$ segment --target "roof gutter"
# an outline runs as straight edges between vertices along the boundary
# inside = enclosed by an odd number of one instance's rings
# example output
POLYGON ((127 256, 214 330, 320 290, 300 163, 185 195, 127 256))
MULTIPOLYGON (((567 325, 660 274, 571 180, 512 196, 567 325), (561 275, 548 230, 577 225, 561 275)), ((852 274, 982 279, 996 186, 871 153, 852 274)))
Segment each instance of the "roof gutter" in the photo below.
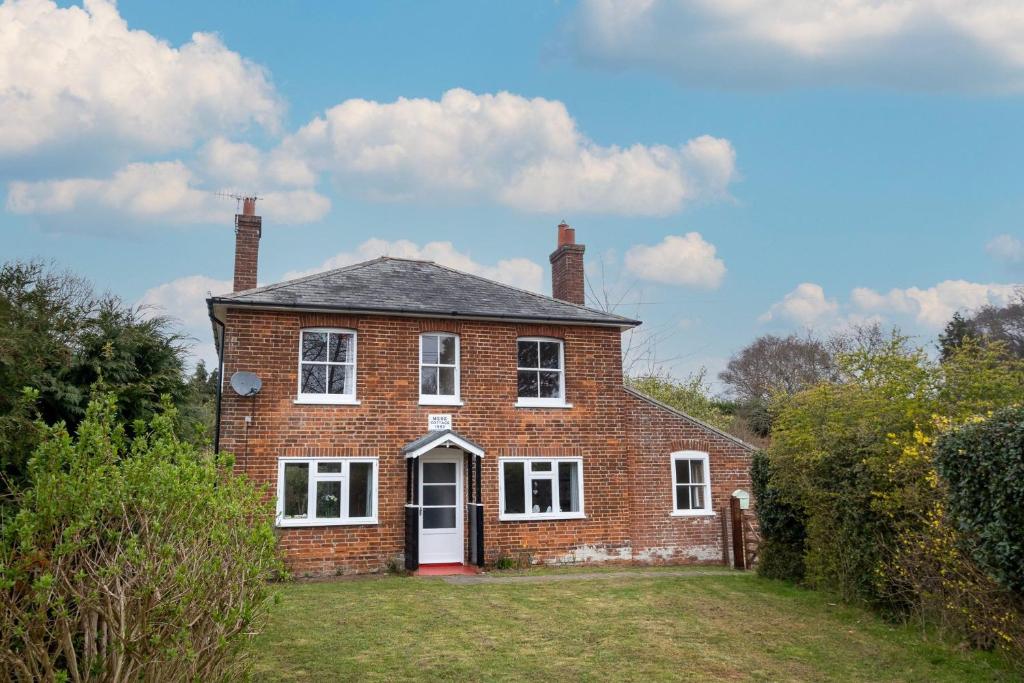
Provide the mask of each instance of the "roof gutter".
POLYGON ((642 322, 621 317, 621 322, 612 320, 584 319, 574 319, 495 314, 484 315, 480 314, 466 314, 455 311, 448 312, 438 311, 429 312, 413 309, 398 308, 385 310, 368 307, 355 307, 351 306, 343 308, 327 305, 295 304, 282 303, 272 304, 246 302, 220 297, 211 297, 207 302, 212 314, 213 306, 273 310, 370 314, 385 316, 417 317, 426 318, 456 318, 470 320, 535 323, 551 323, 619 328, 623 330, 639 326, 642 322))

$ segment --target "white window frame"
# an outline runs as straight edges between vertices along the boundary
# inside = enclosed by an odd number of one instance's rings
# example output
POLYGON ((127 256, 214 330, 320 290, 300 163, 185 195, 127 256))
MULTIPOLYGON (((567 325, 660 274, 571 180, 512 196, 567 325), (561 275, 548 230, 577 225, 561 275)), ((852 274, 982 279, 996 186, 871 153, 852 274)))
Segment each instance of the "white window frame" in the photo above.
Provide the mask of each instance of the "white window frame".
POLYGON ((703 451, 686 450, 673 452, 671 456, 671 463, 670 474, 672 502, 672 516, 684 516, 688 517, 701 516, 710 516, 715 514, 712 507, 710 469, 709 464, 709 454, 703 451), (689 462, 695 460, 701 461, 703 466, 704 485, 704 507, 700 509, 677 509, 677 489, 681 486, 696 486, 692 484, 678 484, 676 480, 676 473, 677 463, 681 461, 689 462))
POLYGON ((419 405, 442 405, 459 406, 463 405, 461 398, 461 340, 458 334, 440 331, 428 331, 420 334, 419 339, 418 365, 419 369, 418 381, 419 405), (453 396, 437 394, 422 394, 422 379, 424 366, 436 368, 445 368, 454 367, 455 375, 455 392, 453 396), (455 366, 440 363, 440 343, 438 363, 424 364, 423 359, 423 349, 424 339, 428 336, 455 338, 455 366))
POLYGON ((337 328, 311 327, 300 329, 298 350, 297 397, 293 403, 300 404, 360 405, 360 401, 357 399, 358 361, 358 333, 355 329, 337 328), (326 366, 335 365, 344 365, 351 367, 352 379, 352 394, 304 393, 302 389, 302 367, 304 363, 322 364, 326 366), (302 341, 304 333, 324 333, 347 334, 352 336, 351 362, 343 363, 334 363, 327 361, 303 361, 302 354, 302 341))
POLYGON ((516 386, 517 400, 514 407, 539 408, 570 408, 573 406, 566 401, 565 341, 560 339, 548 337, 518 337, 516 341, 516 386), (553 372, 553 369, 533 368, 520 368, 518 362, 518 342, 550 342, 557 343, 559 348, 559 367, 558 371, 560 380, 560 396, 555 398, 523 397, 518 397, 518 371, 542 371, 553 372))
POLYGON ((278 471, 276 513, 276 527, 302 527, 356 525, 374 525, 378 523, 379 487, 379 463, 377 457, 279 457, 278 462, 278 471), (306 464, 308 468, 307 517, 303 519, 284 519, 284 504, 285 468, 286 464, 306 464), (350 466, 355 463, 370 463, 372 467, 372 490, 371 509, 373 513, 370 517, 348 517, 350 490, 349 492, 350 466), (343 516, 337 518, 316 518, 316 485, 318 481, 341 481, 341 494, 340 507, 343 516), (317 473, 319 463, 342 463, 341 473, 317 473))
POLYGON ((561 520, 586 518, 585 510, 583 462, 582 457, 562 457, 558 458, 536 457, 510 457, 499 459, 499 521, 561 520), (505 513, 504 467, 506 463, 524 463, 524 482, 525 508, 528 512, 521 513, 505 513), (577 463, 579 512, 559 512, 558 463, 577 463), (552 513, 536 513, 528 511, 532 509, 532 489, 531 482, 535 479, 548 479, 552 481, 552 513), (532 472, 532 463, 543 462, 551 463, 551 471, 532 472))

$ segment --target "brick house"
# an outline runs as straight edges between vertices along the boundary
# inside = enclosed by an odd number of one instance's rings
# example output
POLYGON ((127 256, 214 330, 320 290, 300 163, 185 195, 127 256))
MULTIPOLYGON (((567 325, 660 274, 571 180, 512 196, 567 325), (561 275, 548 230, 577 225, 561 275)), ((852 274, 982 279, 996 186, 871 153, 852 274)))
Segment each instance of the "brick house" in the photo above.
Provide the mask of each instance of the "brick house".
POLYGON ((728 503, 735 489, 749 490, 750 445, 622 385, 621 333, 640 322, 584 307, 583 245, 576 244, 572 227, 558 226, 558 247, 552 255, 553 298, 531 293, 432 263, 386 257, 269 286, 255 287, 261 223, 250 200, 236 220, 234 293, 207 299, 224 378, 243 372, 257 374, 263 388, 244 397, 226 383, 218 402, 217 448, 235 453, 237 469, 276 492, 276 522, 287 561, 295 574, 322 574, 376 571, 397 560, 410 569, 432 563, 491 563, 502 557, 538 562, 720 563, 729 560, 728 503))

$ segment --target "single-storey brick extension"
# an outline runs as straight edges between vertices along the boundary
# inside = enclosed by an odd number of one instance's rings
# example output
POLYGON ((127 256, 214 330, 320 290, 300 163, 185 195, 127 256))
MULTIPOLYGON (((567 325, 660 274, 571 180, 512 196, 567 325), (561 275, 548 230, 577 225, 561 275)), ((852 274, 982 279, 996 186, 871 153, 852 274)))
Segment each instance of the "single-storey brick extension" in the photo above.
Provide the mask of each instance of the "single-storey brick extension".
POLYGON ((256 287, 261 220, 248 199, 236 221, 234 293, 207 299, 221 365, 224 388, 218 402, 217 448, 236 454, 236 469, 276 491, 276 523, 288 565, 298 576, 378 571, 397 560, 410 569, 432 564, 490 564, 502 558, 542 563, 720 563, 730 559, 729 498, 736 489, 750 491, 749 468, 753 448, 738 439, 623 386, 621 333, 640 322, 584 307, 584 249, 569 226, 559 225, 557 248, 551 255, 553 297, 545 297, 430 262, 385 257, 268 286, 256 287))

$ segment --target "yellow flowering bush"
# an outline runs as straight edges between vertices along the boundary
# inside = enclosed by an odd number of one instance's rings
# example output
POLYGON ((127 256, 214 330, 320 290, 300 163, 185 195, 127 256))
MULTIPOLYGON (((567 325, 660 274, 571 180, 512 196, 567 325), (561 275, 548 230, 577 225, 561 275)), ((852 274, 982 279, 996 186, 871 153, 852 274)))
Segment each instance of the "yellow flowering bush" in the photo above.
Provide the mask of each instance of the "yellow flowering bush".
POLYGON ((1024 402, 1024 366, 997 344, 979 345, 969 341, 940 363, 896 333, 838 356, 839 379, 778 400, 771 445, 767 451, 773 486, 783 501, 802 513, 806 532, 804 551, 805 580, 812 586, 836 592, 845 599, 870 604, 886 612, 924 615, 969 637, 977 646, 1022 648, 1020 595, 994 580, 978 556, 977 534, 958 527, 959 518, 950 511, 949 486, 936 454, 947 433, 987 419, 995 410, 1024 402))

